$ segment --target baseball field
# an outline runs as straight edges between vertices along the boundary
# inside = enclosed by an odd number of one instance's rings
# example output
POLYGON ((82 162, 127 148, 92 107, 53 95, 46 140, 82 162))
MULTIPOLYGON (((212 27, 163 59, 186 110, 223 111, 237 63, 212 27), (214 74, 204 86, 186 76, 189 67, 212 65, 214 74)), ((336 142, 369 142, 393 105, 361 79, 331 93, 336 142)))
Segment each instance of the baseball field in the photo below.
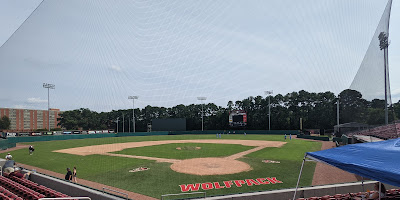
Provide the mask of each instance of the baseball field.
MULTIPOLYGON (((287 140, 281 135, 237 135, 229 134, 218 138, 214 135, 183 135, 120 137, 40 142, 28 143, 35 146, 35 152, 30 156, 27 149, 21 149, 10 152, 16 162, 37 167, 60 173, 65 173, 67 167, 71 168, 76 166, 78 178, 88 180, 157 198, 164 194, 198 192, 206 191, 208 196, 270 190, 295 187, 302 160, 305 152, 321 150, 321 143, 312 141, 297 139, 287 140), (137 169, 148 169, 143 171, 137 171, 137 169)), ((300 185, 304 186, 311 185, 315 166, 315 162, 306 162, 300 185)), ((0 155, 4 157, 4 153, 0 155)))

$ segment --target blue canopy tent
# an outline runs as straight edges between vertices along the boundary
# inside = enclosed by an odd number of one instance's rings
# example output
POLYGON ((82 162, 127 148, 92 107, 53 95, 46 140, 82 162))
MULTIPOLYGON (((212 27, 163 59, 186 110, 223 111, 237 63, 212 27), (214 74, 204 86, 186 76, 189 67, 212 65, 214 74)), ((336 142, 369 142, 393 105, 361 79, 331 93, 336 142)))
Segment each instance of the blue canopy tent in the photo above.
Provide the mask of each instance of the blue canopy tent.
POLYGON ((314 152, 306 152, 300 172, 295 194, 293 200, 295 197, 304 164, 307 158, 313 160, 334 166, 343 170, 357 175, 375 180, 392 185, 400 187, 400 138, 395 139, 378 142, 365 143, 348 145, 340 147, 314 152))

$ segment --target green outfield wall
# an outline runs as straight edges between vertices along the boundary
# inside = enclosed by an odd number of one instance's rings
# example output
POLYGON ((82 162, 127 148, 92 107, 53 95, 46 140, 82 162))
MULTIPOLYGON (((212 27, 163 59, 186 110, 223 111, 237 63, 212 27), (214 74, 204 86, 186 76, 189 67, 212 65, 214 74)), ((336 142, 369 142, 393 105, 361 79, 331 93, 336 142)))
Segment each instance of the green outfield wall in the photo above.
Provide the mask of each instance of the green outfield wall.
POLYGON ((297 135, 298 138, 308 139, 315 140, 325 141, 329 141, 329 137, 320 137, 316 136, 304 135, 297 135))
POLYGON ((290 134, 295 135, 301 133, 297 130, 207 130, 205 131, 170 131, 168 135, 174 135, 193 134, 199 135, 202 134, 212 134, 223 133, 228 134, 226 133, 233 134, 234 131, 236 135, 237 134, 244 134, 244 132, 247 134, 257 134, 276 135, 282 135, 286 134, 288 135, 290 134))
POLYGON ((190 135, 213 134, 225 133, 226 134, 255 134, 278 135, 285 135, 283 134, 291 135, 289 134, 296 135, 300 132, 296 130, 236 130, 207 130, 205 131, 168 131, 146 132, 138 132, 134 133, 132 132, 116 133, 94 134, 75 134, 55 135, 37 136, 15 137, 10 137, 6 139, 0 140, 0 148, 3 149, 11 148, 16 146, 16 143, 31 142, 50 141, 61 140, 80 139, 95 138, 116 137, 139 136, 144 136, 167 135, 182 135, 186 134, 190 135))
POLYGON ((0 139, 0 149, 3 150, 17 146, 16 145, 16 143, 8 143, 10 142, 6 139, 2 139, 1 141, 0 139))

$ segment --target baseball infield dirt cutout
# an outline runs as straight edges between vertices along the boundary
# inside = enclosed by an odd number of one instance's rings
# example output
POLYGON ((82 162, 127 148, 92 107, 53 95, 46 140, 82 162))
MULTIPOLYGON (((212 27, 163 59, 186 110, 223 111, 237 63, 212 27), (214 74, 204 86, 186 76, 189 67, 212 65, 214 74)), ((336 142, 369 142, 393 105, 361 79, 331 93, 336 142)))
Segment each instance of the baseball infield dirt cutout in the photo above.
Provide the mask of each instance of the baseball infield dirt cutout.
POLYGON ((237 140, 218 139, 214 140, 175 140, 153 141, 134 142, 97 145, 64 149, 54 151, 54 152, 71 154, 84 156, 89 155, 98 154, 103 155, 124 157, 154 160, 158 162, 165 162, 172 163, 171 169, 177 172, 196 175, 214 175, 233 174, 251 170, 251 167, 247 163, 236 160, 239 158, 251 153, 267 147, 280 147, 287 143, 286 142, 272 141, 248 140, 237 140), (170 144, 173 143, 201 143, 224 144, 235 144, 247 146, 254 146, 255 148, 235 154, 225 157, 219 157, 197 158, 182 160, 150 157, 119 154, 110 153, 113 152, 120 151, 124 149, 142 147, 166 144, 170 144))

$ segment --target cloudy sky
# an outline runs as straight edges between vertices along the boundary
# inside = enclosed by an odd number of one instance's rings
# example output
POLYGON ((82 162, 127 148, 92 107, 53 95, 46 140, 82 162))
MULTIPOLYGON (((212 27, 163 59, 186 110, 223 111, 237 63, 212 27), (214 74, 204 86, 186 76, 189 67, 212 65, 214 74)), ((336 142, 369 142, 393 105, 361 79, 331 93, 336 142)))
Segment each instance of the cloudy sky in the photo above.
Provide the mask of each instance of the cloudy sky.
MULTIPOLYGON (((47 90, 42 87, 43 82, 56 84, 56 89, 50 91, 50 107, 68 110, 83 107, 98 111, 106 111, 133 107, 127 96, 136 95, 140 97, 135 103, 135 107, 143 107, 147 105, 168 107, 180 104, 200 103, 196 97, 205 96, 208 101, 224 107, 229 100, 241 100, 250 96, 264 95, 264 91, 273 90, 274 94, 283 94, 304 89, 311 92, 331 91, 336 94, 350 86, 364 57, 386 5, 387 1, 377 0, 343 0, 331 1, 309 0, 278 0, 270 1, 256 0, 184 1, 180 0, 160 1, 63 0, 51 1, 0 0, 0 75, 3 84, 0 88, 0 107, 39 109, 47 109, 47 90)), ((393 1, 391 18, 389 57, 392 98, 395 103, 400 99, 400 80, 396 77, 400 71, 400 1, 393 1)))

